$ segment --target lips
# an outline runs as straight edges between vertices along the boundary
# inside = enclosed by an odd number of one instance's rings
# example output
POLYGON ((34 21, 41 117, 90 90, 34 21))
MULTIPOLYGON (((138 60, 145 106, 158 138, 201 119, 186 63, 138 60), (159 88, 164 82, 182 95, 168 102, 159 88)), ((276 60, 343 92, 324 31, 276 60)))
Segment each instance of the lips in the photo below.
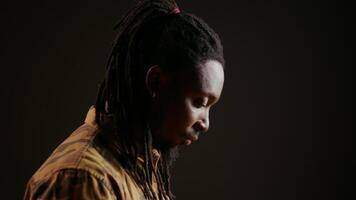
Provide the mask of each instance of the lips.
POLYGON ((199 133, 187 133, 183 135, 184 142, 182 143, 185 145, 189 146, 193 141, 197 141, 199 138, 199 133))
POLYGON ((199 133, 194 133, 196 134, 192 133, 188 133, 190 134, 187 134, 187 139, 191 140, 192 141, 197 141, 199 138, 199 133))

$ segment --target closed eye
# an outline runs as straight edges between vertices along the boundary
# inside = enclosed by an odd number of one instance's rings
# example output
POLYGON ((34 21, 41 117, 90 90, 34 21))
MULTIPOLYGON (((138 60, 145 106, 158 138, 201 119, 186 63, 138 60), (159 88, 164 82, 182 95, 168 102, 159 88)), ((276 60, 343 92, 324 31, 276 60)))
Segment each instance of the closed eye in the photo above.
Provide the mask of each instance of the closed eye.
POLYGON ((193 103, 196 108, 199 108, 206 107, 208 103, 208 99, 206 98, 199 98, 195 100, 194 103, 193 103))

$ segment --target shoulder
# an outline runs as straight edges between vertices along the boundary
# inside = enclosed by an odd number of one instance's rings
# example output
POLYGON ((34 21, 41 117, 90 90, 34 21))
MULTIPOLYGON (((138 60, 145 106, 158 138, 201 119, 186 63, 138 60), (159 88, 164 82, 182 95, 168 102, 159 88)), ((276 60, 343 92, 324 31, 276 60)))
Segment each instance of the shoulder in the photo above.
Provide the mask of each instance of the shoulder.
POLYGON ((116 199, 120 199, 120 195, 115 193, 113 189, 108 185, 99 177, 85 170, 75 169, 62 169, 54 173, 45 180, 38 180, 38 182, 32 178, 27 186, 24 200, 41 199, 109 199, 107 200, 116 199))
POLYGON ((82 161, 85 156, 89 152, 93 145, 94 138, 97 133, 97 130, 89 125, 84 124, 78 128, 67 138, 56 148, 48 158, 36 172, 33 177, 39 177, 43 178, 59 170, 67 168, 77 168, 82 161))
POLYGON ((91 195, 89 199, 94 199, 98 195, 110 195, 121 196, 113 191, 120 192, 116 185, 110 183, 110 178, 115 175, 120 174, 118 170, 111 167, 113 159, 107 159, 107 155, 103 154, 105 151, 95 143, 95 139, 99 131, 94 127, 87 124, 83 124, 58 146, 31 178, 27 185, 26 196, 41 195, 47 198, 53 197, 50 195, 70 194, 79 197, 91 195))

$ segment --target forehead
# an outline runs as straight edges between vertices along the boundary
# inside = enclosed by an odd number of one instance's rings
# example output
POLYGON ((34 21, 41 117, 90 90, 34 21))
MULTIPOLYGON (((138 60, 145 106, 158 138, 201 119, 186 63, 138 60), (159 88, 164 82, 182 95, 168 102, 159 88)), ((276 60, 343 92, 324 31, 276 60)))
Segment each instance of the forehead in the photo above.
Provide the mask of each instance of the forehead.
POLYGON ((199 65, 191 71, 182 73, 181 74, 178 81, 182 87, 186 92, 191 92, 197 94, 203 94, 217 98, 219 98, 223 87, 224 79, 224 73, 222 65, 217 61, 213 60, 209 60, 199 65))

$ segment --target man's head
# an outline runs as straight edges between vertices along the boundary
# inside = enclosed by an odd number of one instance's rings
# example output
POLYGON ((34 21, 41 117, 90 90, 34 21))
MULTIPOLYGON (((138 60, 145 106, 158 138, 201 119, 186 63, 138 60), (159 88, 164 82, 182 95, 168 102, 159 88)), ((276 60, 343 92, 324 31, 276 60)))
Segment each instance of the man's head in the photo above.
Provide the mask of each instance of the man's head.
POLYGON ((155 145, 161 147, 171 148, 183 144, 188 145, 192 142, 198 139, 200 133, 208 132, 209 126, 209 115, 211 107, 219 100, 222 91, 224 80, 224 74, 222 64, 215 60, 207 60, 193 68, 180 71, 179 73, 172 74, 165 72, 157 65, 151 67, 147 73, 146 85, 152 97, 152 102, 150 112, 150 122, 155 145))
MULTIPOLYGON (((197 139, 199 134, 207 131, 209 127, 209 112, 213 104, 217 102, 220 97, 224 80, 224 66, 223 49, 218 35, 201 19, 191 14, 180 12, 174 0, 143 0, 127 13, 116 27, 118 31, 108 62, 104 79, 99 89, 96 104, 96 121, 100 128, 105 122, 105 116, 109 114, 113 119, 116 139, 111 140, 123 165, 131 174, 137 180, 149 183, 153 168, 151 150, 156 147, 163 152, 182 144, 188 144, 197 139), (143 153, 145 157, 145 173, 138 172, 136 165, 137 155, 143 153)), ((166 191, 170 191, 169 173, 168 169, 169 157, 164 156, 160 161, 159 173, 163 181, 158 183, 166 191)), ((149 185, 143 188, 145 195, 149 200, 152 187, 149 185)))
MULTIPOLYGON (((219 99, 223 85, 224 79, 224 73, 223 69, 224 63, 223 52, 219 37, 203 20, 191 14, 182 13, 165 16, 165 20, 159 28, 153 28, 153 30, 159 29, 160 32, 146 30, 142 41, 150 41, 147 43, 152 44, 152 38, 157 38, 157 42, 152 45, 142 45, 143 51, 147 50, 151 56, 147 61, 149 67, 144 70, 145 74, 146 89, 149 100, 154 95, 152 104, 147 104, 148 110, 148 119, 152 132, 155 146, 166 148, 172 147, 183 144, 188 144, 197 139, 199 133, 208 131, 209 125, 209 111, 212 105, 219 99)), ((148 30, 151 30, 158 22, 154 20, 146 26, 148 30)))

